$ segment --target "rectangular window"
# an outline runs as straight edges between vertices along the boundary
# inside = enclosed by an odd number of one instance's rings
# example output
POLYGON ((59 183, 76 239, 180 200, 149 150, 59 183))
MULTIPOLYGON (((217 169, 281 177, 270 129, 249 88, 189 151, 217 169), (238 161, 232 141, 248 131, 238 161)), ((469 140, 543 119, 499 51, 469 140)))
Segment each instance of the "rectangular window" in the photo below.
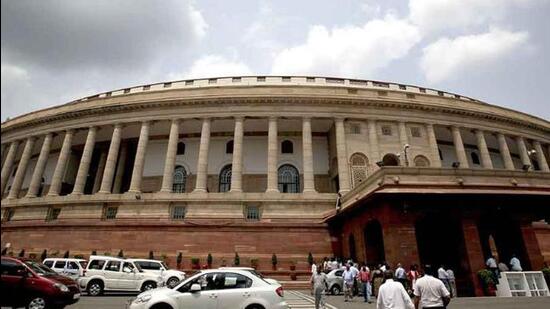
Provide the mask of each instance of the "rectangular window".
POLYGON ((419 91, 422 93, 426 93, 426 89, 424 88, 419 88, 419 91))
POLYGON ((163 84, 164 89, 165 88, 168 88, 172 86, 172 83, 171 82, 167 82, 163 84))
POLYGON ((104 210, 104 214, 103 219, 108 220, 115 219, 117 214, 118 208, 119 207, 111 206, 109 207, 105 207, 104 210))
POLYGON ((48 210, 47 216, 46 217, 46 221, 53 221, 57 220, 57 219, 59 215, 61 210, 60 208, 56 208, 50 207, 48 210))
POLYGON ((438 95, 440 96, 444 96, 444 92, 440 91, 438 91, 438 95))
POLYGON ((56 261, 54 265, 54 268, 62 269, 66 267, 65 266, 66 262, 64 261, 56 261))
POLYGON ((326 82, 329 83, 345 84, 344 83, 344 79, 334 78, 326 78, 326 82))
POLYGON ((421 136, 421 131, 419 127, 412 127, 410 128, 411 132, 411 136, 413 137, 420 138, 421 136))
POLYGON ((291 77, 282 77, 282 81, 285 82, 290 82, 291 81, 291 77))
POLYGON ((382 126, 382 134, 387 136, 391 136, 392 135, 392 131, 391 126, 384 125, 386 126, 382 126))
POLYGON ((399 85, 399 89, 404 90, 406 90, 407 89, 406 85, 399 85))
POLYGON ((389 88, 389 84, 388 83, 378 82, 373 82, 373 84, 376 88, 377 87, 389 88))
POLYGON ((106 98, 107 97, 110 97, 112 94, 112 92, 109 92, 105 93, 106 98))
POLYGON ((257 77, 257 82, 265 82, 266 81, 266 77, 257 77))
POLYGON ((215 78, 211 78, 213 79, 209 79, 208 82, 210 84, 216 84, 217 83, 217 79, 215 78))
POLYGON ((105 267, 104 271, 118 272, 120 271, 120 267, 121 263, 120 261, 110 260, 112 261, 108 261, 106 266, 105 267))
POLYGON ((130 93, 130 90, 132 89, 128 88, 126 89, 124 89, 123 93, 125 94, 130 93))
POLYGON ((358 80, 350 80, 350 84, 353 85, 363 86, 367 86, 367 82, 366 81, 358 80))
POLYGON ((313 77, 306 77, 306 82, 315 82, 315 78, 313 77))
POLYGON ((361 128, 359 124, 351 124, 350 127, 350 133, 353 134, 361 134, 361 128))
POLYGON ((233 77, 232 80, 232 82, 241 82, 241 77, 233 77))
POLYGON ((193 85, 194 81, 192 80, 187 80, 186 82, 185 80, 185 85, 188 86, 193 85))
POLYGON ((185 206, 174 206, 172 209, 171 218, 174 219, 184 219, 186 210, 185 206))
POLYGON ((103 269, 104 263, 105 265, 105 260, 92 260, 89 265, 88 269, 92 269, 99 270, 103 269))
POLYGON ((259 206, 247 206, 246 211, 246 219, 252 221, 259 221, 260 219, 260 211, 259 206))
POLYGON ((147 85, 143 86, 143 91, 144 91, 150 90, 150 85, 147 85))

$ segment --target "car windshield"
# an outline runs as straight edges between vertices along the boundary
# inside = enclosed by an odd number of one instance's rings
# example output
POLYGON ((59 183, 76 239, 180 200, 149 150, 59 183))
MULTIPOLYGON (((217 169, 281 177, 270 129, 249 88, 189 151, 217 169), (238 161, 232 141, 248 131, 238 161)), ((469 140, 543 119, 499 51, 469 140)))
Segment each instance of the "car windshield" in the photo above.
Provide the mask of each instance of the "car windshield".
POLYGON ((164 268, 166 270, 171 269, 164 263, 166 262, 161 262, 161 264, 164 268))
POLYGON ((24 261, 25 264, 35 272, 41 276, 56 275, 56 273, 52 270, 46 266, 42 264, 32 261, 24 261))
POLYGON ((266 278, 261 274, 255 270, 248 270, 249 272, 258 277, 262 279, 266 278))

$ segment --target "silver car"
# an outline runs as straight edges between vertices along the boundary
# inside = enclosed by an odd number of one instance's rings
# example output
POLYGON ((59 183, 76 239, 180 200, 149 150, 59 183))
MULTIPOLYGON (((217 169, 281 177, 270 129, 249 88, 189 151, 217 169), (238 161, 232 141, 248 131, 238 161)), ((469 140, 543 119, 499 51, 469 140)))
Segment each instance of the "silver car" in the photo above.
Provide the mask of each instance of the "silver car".
POLYGON ((343 290, 343 276, 344 269, 337 269, 331 271, 327 273, 328 292, 329 292, 333 295, 339 295, 343 290))

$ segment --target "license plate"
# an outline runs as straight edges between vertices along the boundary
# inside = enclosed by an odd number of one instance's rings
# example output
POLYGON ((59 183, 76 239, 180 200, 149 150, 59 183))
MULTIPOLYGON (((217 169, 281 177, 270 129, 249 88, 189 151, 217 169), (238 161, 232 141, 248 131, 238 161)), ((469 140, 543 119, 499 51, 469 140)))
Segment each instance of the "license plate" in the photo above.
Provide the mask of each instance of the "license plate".
POLYGON ((73 299, 79 299, 81 295, 80 293, 77 293, 73 295, 73 299))

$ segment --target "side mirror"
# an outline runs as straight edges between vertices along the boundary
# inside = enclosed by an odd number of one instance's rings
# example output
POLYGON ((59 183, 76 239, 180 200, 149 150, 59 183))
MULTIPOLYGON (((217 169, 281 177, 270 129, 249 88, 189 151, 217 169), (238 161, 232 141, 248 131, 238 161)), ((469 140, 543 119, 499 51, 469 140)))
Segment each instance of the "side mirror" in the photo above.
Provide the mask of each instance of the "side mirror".
POLYGON ((201 291, 201 287, 200 285, 195 283, 196 284, 192 284, 190 290, 191 293, 193 293, 201 291))

